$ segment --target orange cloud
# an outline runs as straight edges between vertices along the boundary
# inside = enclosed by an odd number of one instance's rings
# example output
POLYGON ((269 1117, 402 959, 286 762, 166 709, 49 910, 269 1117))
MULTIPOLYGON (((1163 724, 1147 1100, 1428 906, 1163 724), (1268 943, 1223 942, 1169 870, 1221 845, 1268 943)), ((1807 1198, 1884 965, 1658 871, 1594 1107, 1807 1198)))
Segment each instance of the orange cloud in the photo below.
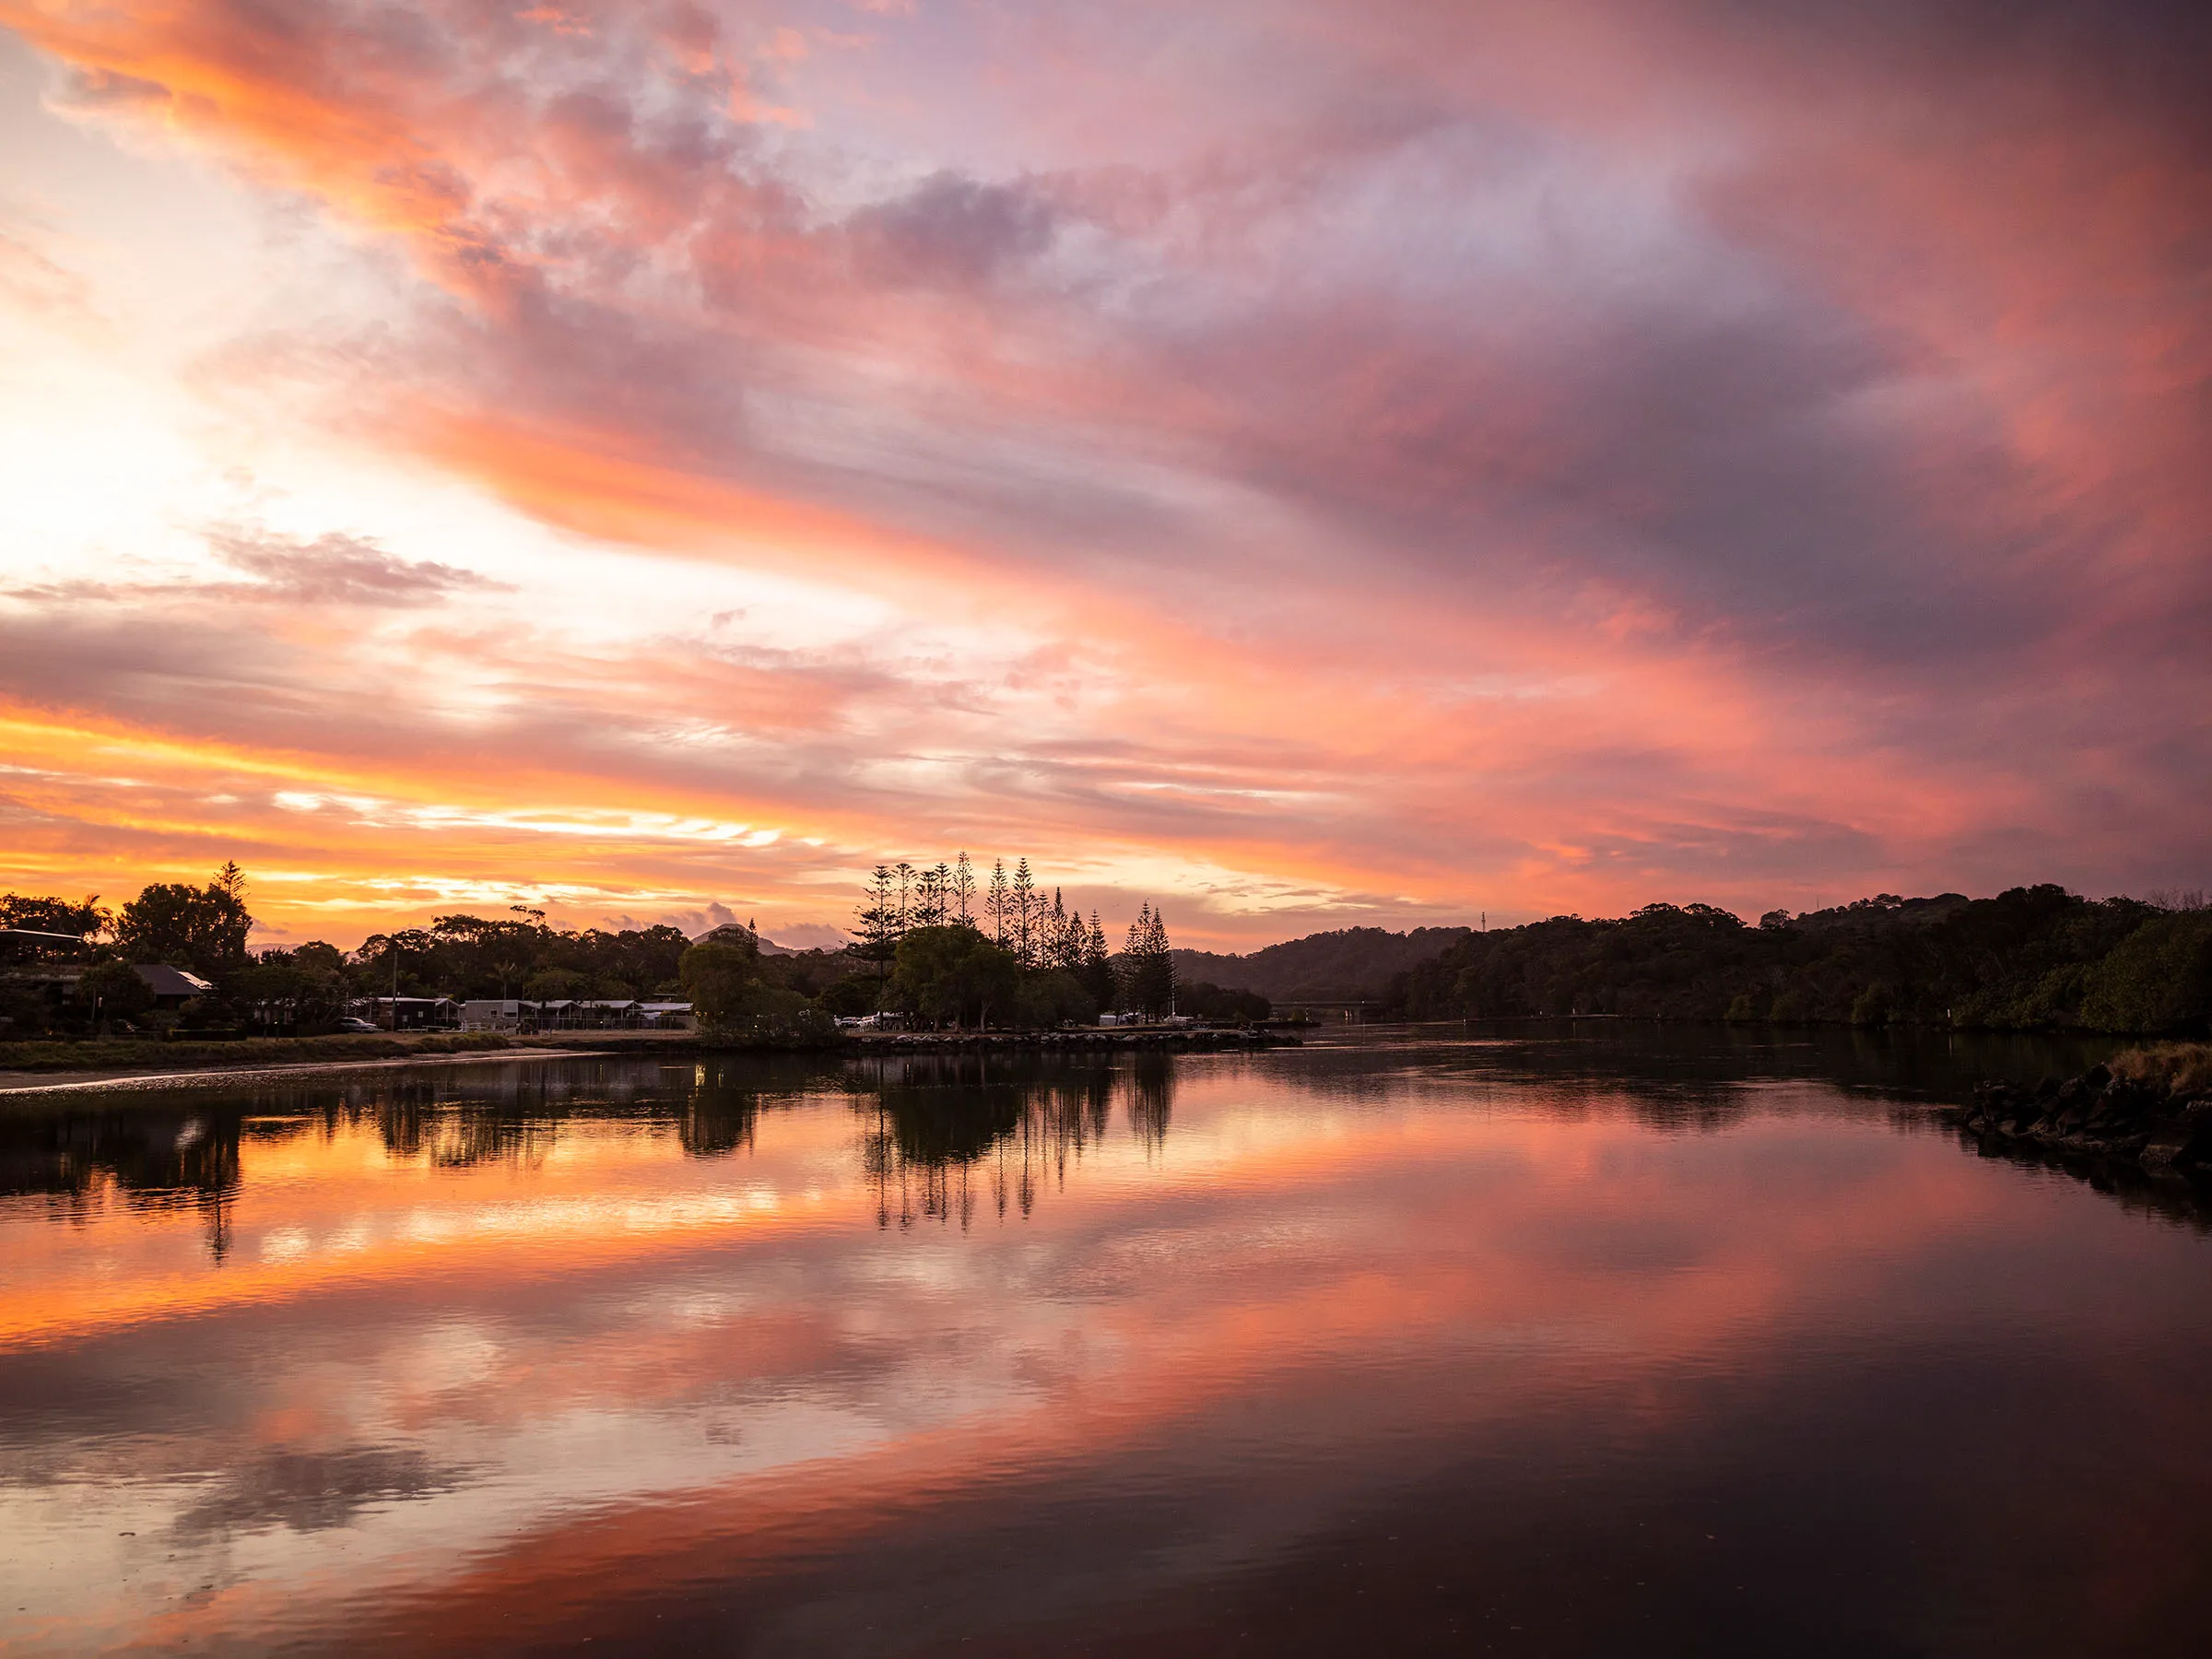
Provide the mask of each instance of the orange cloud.
MULTIPOLYGON (((836 650, 735 649, 690 620, 608 645, 587 603, 453 592, 364 625, 358 594, 259 594, 250 628, 182 589, 21 585, 0 606, 23 665, 0 696, 197 752, 206 800, 237 756, 289 794, 394 801, 347 830, 296 812, 132 795, 27 738, 19 879, 111 886, 233 851, 349 886, 347 926, 376 916, 375 859, 455 887, 528 881, 649 902, 718 887, 825 921, 835 860, 1005 847, 1062 863, 1112 905, 1159 883, 1200 934, 1227 942, 1331 921, 1618 910, 1661 896, 1757 910, 1877 888, 2188 882, 2203 787, 2201 622, 2209 616, 2197 385, 2212 353, 2188 283, 2208 189, 2183 100, 2107 96, 2132 47, 2115 36, 2070 57, 2027 37, 1988 84, 1947 15, 1903 42, 1811 18, 1724 29, 1698 5, 1584 4, 1481 23, 1415 8, 1384 31, 1331 4, 1226 13, 1161 60, 1135 23, 1022 36, 1054 88, 1041 100, 941 19, 948 80, 878 54, 796 54, 750 15, 307 6, 282 30, 223 0, 120 8, 18 0, 0 16, 69 72, 73 119, 223 159, 252 193, 304 193, 391 301, 344 345, 287 313, 195 365, 195 392, 248 427, 271 386, 338 453, 454 478, 599 566, 609 591, 745 571, 814 582, 848 621, 836 650), (737 865, 645 830, 695 819, 821 845, 821 861, 737 865), (777 136, 733 111, 747 56, 817 127, 777 136), (913 137, 959 106, 974 139, 958 166, 913 137), (1142 158, 1100 137, 1142 85, 1142 158), (371 686, 393 718, 346 722, 371 686), (159 625, 192 612, 204 644, 159 625), (1264 56, 1282 74, 1215 74, 1264 56)), ((470 573, 442 547, 412 562, 470 573)))

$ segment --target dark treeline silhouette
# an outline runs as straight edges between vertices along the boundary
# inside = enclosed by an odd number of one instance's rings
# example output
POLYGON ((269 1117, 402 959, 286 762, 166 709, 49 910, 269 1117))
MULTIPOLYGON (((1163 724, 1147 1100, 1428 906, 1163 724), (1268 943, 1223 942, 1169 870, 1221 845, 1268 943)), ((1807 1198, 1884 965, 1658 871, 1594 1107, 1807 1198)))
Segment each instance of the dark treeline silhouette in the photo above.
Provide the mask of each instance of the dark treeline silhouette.
POLYGON ((2212 916, 2200 893, 2090 900, 2049 885, 2012 889, 1994 899, 1878 897, 1813 913, 1769 912, 1755 928, 1712 906, 1653 904, 1618 920, 1559 917, 1511 929, 1339 930, 1230 958, 1172 949, 1163 915, 1147 901, 1114 951, 1097 911, 1086 917, 1037 882, 1025 857, 979 881, 965 852, 953 864, 877 865, 859 907, 853 944, 840 950, 765 951, 751 926, 722 926, 694 944, 677 928, 558 930, 526 906, 501 916, 437 915, 427 927, 374 934, 350 952, 324 942, 252 951, 245 876, 229 863, 204 887, 154 883, 119 910, 48 896, 0 896, 1 960, 0 1016, 10 1037, 87 1031, 112 1022, 300 1031, 329 1029, 355 998, 381 995, 546 999, 688 997, 710 1030, 777 1046, 825 1041, 835 1018, 893 1012, 932 1028, 1034 1028, 1088 1022, 1109 1010, 1243 1023, 1269 1018, 1272 1001, 1359 996, 1409 1018, 1575 1015, 2199 1035, 2212 1019, 2212 916), (157 1011, 131 963, 165 963, 196 973, 211 989, 181 1009, 157 1011), (61 955, 82 970, 73 987, 19 971, 24 961, 61 955))
POLYGON ((852 955, 870 965, 873 1005, 862 1010, 863 985, 854 984, 828 1002, 837 1013, 895 1011, 934 1028, 1047 1027, 1090 1022, 1103 1012, 1126 1011, 1149 1020, 1178 1012, 1227 1019, 1264 1019, 1269 1011, 1263 999, 1227 997, 1210 985, 1190 987, 1201 1007, 1182 1006, 1164 915, 1147 900, 1116 952, 1096 909, 1088 916, 1068 908, 1057 887, 1048 899, 1024 856, 1009 871, 1004 859, 994 859, 988 880, 979 881, 965 850, 951 864, 877 865, 858 912, 852 955))
POLYGON ((1387 999, 1392 1010, 1414 1019, 1571 1015, 2097 1031, 2119 1033, 2201 1033, 2212 1017, 2212 913, 2199 894, 2091 900, 2045 884, 1976 900, 1954 894, 1909 900, 1890 894, 1807 914, 1771 912, 1754 927, 1712 906, 1653 904, 1623 919, 1589 921, 1571 916, 1469 935, 1392 982, 1387 999))
MULTIPOLYGON (((1164 916, 1147 901, 1118 951, 1111 950, 1100 914, 1069 911, 1058 888, 1047 898, 1024 857, 979 883, 965 852, 953 864, 878 865, 860 908, 853 943, 841 950, 766 950, 752 925, 725 924, 695 942, 677 928, 556 930, 538 910, 514 905, 507 915, 441 914, 425 926, 373 934, 350 952, 323 941, 253 951, 245 876, 228 863, 205 888, 157 883, 117 912, 98 902, 9 894, 0 900, 5 952, 16 965, 65 957, 76 978, 16 971, 0 960, 0 1018, 9 1037, 88 1033, 120 1027, 298 1033, 332 1030, 354 1002, 371 997, 555 1000, 689 999, 710 1034, 778 1047, 828 1041, 837 1018, 896 1013, 932 1027, 1026 1029, 1089 1022, 1110 1009, 1153 1019, 1178 1011, 1178 984, 1164 916), (209 989, 179 1006, 159 1007, 132 964, 168 964, 199 976, 209 989)), ((1184 1012, 1225 1021, 1265 1018, 1266 1000, 1203 984, 1188 987, 1184 1012)))
POLYGON ((354 999, 375 995, 625 999, 679 994, 680 959, 691 942, 679 928, 555 930, 539 911, 516 906, 507 916, 440 915, 426 927, 374 934, 350 952, 323 941, 254 950, 246 944, 253 924, 245 877, 235 864, 227 864, 204 888, 175 883, 151 885, 119 911, 48 897, 0 896, 0 927, 62 937, 53 942, 23 941, 10 953, 18 959, 70 955, 87 967, 76 995, 59 996, 0 979, 0 1009, 13 1036, 89 1030, 96 1018, 163 1026, 128 963, 167 964, 193 972, 213 987, 177 1017, 184 1027, 240 1025, 275 1030, 327 1029, 354 999))

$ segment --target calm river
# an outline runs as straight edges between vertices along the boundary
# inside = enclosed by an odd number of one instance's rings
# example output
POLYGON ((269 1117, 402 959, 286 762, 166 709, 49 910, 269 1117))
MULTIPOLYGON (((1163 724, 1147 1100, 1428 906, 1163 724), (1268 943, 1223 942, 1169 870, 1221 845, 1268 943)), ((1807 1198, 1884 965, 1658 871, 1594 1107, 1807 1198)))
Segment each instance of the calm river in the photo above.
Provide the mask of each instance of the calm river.
POLYGON ((813 1064, 571 1061, 371 1074, 282 1087, 0 1100, 0 1647, 10 1653, 1385 1653, 2197 1654, 2212 1641, 2212 1241, 2184 1198, 2096 1189, 2063 1172, 1981 1157, 1914 1105, 2000 1062, 1958 1049, 1619 1033, 1369 1041, 1250 1056, 813 1064))

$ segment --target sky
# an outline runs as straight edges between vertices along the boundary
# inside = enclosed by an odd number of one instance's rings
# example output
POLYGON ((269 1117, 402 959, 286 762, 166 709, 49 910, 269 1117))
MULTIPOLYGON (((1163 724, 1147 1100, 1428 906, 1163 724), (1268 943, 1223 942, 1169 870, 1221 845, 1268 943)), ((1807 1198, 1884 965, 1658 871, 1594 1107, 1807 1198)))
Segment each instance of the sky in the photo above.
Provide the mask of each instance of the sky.
POLYGON ((2053 880, 2095 895, 2206 885, 2212 835, 2212 19, 2199 6, 1607 0, 1530 4, 921 0, 612 4, 458 0, 0 0, 0 888, 122 898, 237 860, 269 945, 525 904, 571 926, 751 919, 784 943, 834 943, 875 862, 1019 856, 1114 928, 1152 899, 1180 942, 1233 950, 1328 927, 1618 913, 1654 900, 1763 910, 2053 880))

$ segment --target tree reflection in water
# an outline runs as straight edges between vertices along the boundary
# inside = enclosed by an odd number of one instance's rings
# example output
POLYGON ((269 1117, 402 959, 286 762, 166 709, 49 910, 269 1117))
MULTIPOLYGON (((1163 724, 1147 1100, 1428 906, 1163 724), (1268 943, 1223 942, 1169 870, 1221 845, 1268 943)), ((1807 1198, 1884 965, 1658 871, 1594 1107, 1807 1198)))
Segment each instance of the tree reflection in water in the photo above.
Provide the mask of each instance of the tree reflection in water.
POLYGON ((214 1111, 198 1102, 151 1101, 101 1111, 0 1116, 0 1196, 45 1196, 73 1219, 87 1219, 115 1196, 133 1209, 198 1209, 206 1218, 210 1250, 219 1262, 229 1249, 230 1212, 241 1181, 242 1115, 234 1110, 214 1111))
POLYGON ((848 1100, 865 1124, 859 1154, 884 1227, 928 1218, 971 1226, 986 1197, 996 1216, 1030 1215, 1047 1188, 1064 1188, 1069 1168, 1107 1135, 1117 1097, 1147 1155, 1164 1147, 1174 1089, 1173 1058, 1155 1053, 1112 1062, 1081 1056, 961 1054, 825 1062, 818 1058, 733 1056, 641 1065, 635 1062, 486 1065, 286 1081, 242 1080, 237 1088, 58 1099, 39 1109, 0 1116, 0 1196, 39 1196, 84 1219, 115 1200, 140 1208, 197 1207, 206 1218, 209 1249, 219 1262, 229 1248, 230 1213, 241 1184, 241 1144, 371 1133, 391 1160, 453 1171, 503 1163, 526 1171, 539 1168, 564 1137, 598 1125, 671 1135, 686 1157, 708 1159, 752 1153, 763 1112, 828 1097, 848 1100))
POLYGON ((893 1058, 859 1068, 877 1084, 853 1102, 865 1120, 861 1151, 863 1168, 877 1194, 878 1227, 909 1229, 924 1218, 971 1227, 983 1188, 1002 1220, 1011 1206, 1026 1218, 1047 1186, 1064 1190, 1069 1168, 1107 1135, 1116 1095, 1125 1096, 1131 1126, 1150 1150, 1163 1146, 1173 1091, 1172 1059, 1148 1054, 1121 1067, 1080 1058, 954 1054, 893 1058))

